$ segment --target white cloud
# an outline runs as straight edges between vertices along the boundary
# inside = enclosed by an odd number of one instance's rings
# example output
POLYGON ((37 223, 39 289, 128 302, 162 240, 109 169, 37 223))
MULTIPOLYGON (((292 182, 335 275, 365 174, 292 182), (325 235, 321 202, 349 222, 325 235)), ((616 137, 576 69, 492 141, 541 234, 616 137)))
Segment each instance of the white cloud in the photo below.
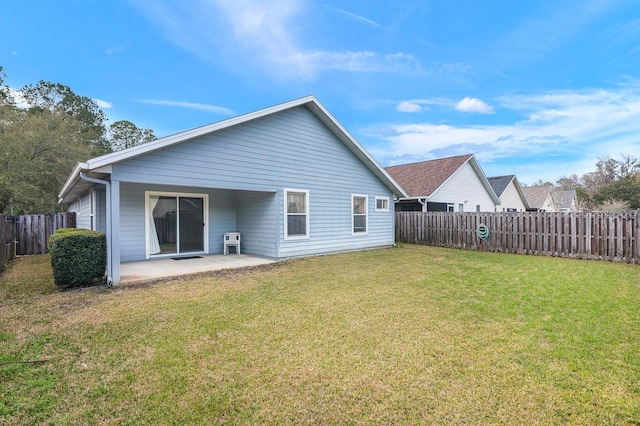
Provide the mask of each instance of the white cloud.
MULTIPOLYGON (((337 70, 357 72, 415 72, 420 69, 420 64, 412 54, 401 52, 344 51, 323 49, 312 45, 318 41, 310 34, 305 33, 303 29, 313 24, 305 19, 307 3, 303 0, 274 0, 267 2, 260 0, 240 0, 232 2, 224 0, 195 0, 177 3, 161 0, 151 3, 141 0, 131 0, 136 2, 141 10, 159 23, 172 41, 179 46, 213 62, 224 62, 230 67, 242 68, 246 63, 269 73, 274 78, 284 80, 293 78, 301 80, 314 80, 320 72, 327 70, 337 70)), ((350 18, 375 26, 375 22, 351 13, 350 18)))
POLYGON ((144 100, 140 100, 142 103, 175 107, 199 110, 210 112, 217 114, 226 115, 233 115, 236 113, 232 110, 227 108, 214 105, 182 101, 156 100, 146 99, 144 100))
POLYGON ((466 97, 456 104, 455 109, 462 112, 471 112, 485 114, 493 114, 495 109, 481 100, 476 98, 466 97))
POLYGON ((387 29, 387 28, 376 22, 363 16, 352 13, 342 9, 332 7, 327 5, 327 7, 354 20, 374 27, 383 29, 387 29))
POLYGON ((422 111, 422 106, 417 103, 409 101, 403 101, 396 106, 396 110, 400 112, 413 113, 422 111))
MULTIPOLYGON (((564 174, 576 173, 581 174, 594 169, 598 157, 609 153, 613 157, 627 153, 640 157, 640 81, 606 90, 602 89, 548 92, 530 95, 505 96, 497 100, 502 109, 508 109, 523 114, 521 120, 509 123, 489 125, 441 124, 425 122, 401 125, 390 125, 383 129, 376 128, 376 133, 386 135, 385 139, 390 143, 390 150, 379 154, 389 164, 402 163, 404 158, 411 158, 415 161, 458 154, 462 148, 467 153, 475 153, 485 166, 494 162, 503 164, 520 162, 529 174, 539 173, 531 182, 541 178, 553 180, 564 174), (555 163, 561 162, 564 168, 534 167, 534 163, 546 158, 554 158, 555 163)), ((513 174, 517 169, 505 170, 513 174)))
POLYGON ((456 103, 446 98, 431 98, 429 99, 411 99, 403 101, 396 105, 396 110, 400 112, 412 113, 430 109, 428 105, 435 105, 446 106, 451 107, 456 103))
POLYGON ((112 107, 112 103, 103 100, 97 99, 93 99, 100 108, 103 108, 108 109, 112 107))

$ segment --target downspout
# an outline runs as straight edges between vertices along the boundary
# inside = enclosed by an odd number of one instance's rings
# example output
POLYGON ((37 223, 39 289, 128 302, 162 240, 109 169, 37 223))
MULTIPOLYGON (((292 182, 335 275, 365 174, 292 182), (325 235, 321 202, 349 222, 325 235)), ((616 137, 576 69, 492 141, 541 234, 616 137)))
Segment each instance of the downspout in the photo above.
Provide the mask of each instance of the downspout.
POLYGON ((82 180, 93 183, 105 185, 106 191, 106 229, 107 251, 107 283, 110 287, 113 281, 112 278, 112 246, 111 239, 112 235, 111 222, 111 186, 109 181, 88 177, 84 171, 80 171, 80 176, 82 180))
POLYGON ((427 204, 427 200, 425 197, 423 200, 419 198, 417 199, 418 203, 422 205, 422 212, 426 212, 427 210, 426 206, 427 204))

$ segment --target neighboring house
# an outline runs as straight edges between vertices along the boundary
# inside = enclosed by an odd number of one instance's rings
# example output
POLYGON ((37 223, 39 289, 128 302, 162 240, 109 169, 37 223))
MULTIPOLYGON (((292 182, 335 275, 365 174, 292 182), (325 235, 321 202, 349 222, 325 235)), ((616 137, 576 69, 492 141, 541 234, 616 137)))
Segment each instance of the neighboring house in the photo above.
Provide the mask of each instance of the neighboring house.
POLYGON ((545 185, 543 186, 523 187, 523 191, 526 197, 529 207, 528 211, 558 212, 559 209, 553 195, 553 187, 550 185, 545 185))
POLYGON ((580 211, 578 201, 576 190, 571 189, 565 190, 558 189, 554 189, 554 198, 558 206, 560 212, 576 212, 580 211))
POLYGON ((407 192, 408 196, 397 198, 395 206, 397 211, 483 212, 494 212, 500 201, 491 186, 474 155, 464 155, 389 167, 384 168, 399 185, 407 192))
POLYGON ((506 176, 489 177, 488 180, 500 200, 500 205, 496 207, 496 211, 511 212, 523 212, 527 210, 529 206, 521 185, 515 175, 504 175, 506 176))
POLYGON ((394 245, 394 223, 393 198, 406 196, 403 190, 313 95, 223 121, 183 132, 78 164, 66 182, 60 194, 60 201, 78 214, 78 226, 106 231, 108 250, 108 281, 116 285, 120 279, 120 263, 203 254, 223 254, 223 233, 236 231, 241 233, 243 253, 278 259, 394 245))

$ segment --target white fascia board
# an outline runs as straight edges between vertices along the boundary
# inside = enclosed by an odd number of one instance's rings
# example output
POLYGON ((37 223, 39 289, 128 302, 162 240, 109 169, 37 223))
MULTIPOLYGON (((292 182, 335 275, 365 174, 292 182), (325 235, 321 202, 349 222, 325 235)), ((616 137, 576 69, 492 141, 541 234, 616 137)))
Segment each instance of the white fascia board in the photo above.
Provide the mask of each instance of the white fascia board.
POLYGON ((515 187, 521 198, 526 209, 530 208, 528 201, 522 189, 522 187, 517 178, 518 177, 514 175, 512 182, 513 182, 515 187))
POLYGON ((496 194, 486 176, 486 175, 480 166, 477 160, 473 154, 472 154, 469 160, 468 160, 476 172, 481 181, 481 182, 496 205, 500 205, 501 202, 499 198, 496 194))
POLYGON ((72 172, 63 186, 58 196, 59 198, 59 203, 61 203, 64 197, 68 192, 75 184, 79 180, 80 171, 87 170, 87 163, 78 162, 72 172))

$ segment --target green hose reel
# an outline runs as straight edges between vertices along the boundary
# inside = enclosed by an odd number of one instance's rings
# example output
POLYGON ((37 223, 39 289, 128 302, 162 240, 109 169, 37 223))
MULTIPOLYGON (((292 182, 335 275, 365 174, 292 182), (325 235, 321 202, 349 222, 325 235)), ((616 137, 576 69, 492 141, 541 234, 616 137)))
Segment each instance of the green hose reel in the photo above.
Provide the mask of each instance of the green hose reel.
POLYGON ((479 224, 476 230, 477 235, 481 240, 486 241, 489 236, 490 231, 488 226, 483 223, 479 224))

